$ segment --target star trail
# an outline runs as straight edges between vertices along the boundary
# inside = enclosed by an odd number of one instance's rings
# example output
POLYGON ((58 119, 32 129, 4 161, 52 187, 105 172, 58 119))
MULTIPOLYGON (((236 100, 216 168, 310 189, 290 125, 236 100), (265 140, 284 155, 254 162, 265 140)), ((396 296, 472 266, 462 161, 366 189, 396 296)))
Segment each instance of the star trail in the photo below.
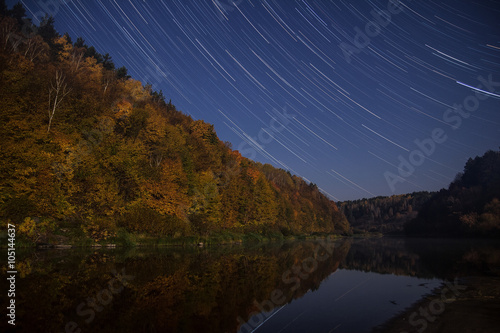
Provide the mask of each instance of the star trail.
POLYGON ((333 1, 291 0, 129 1, 110 0, 72 1, 41 0, 37 1, 22 1, 34 23, 38 24, 45 11, 55 17, 57 31, 69 33, 73 40, 80 36, 102 53, 110 53, 116 66, 126 66, 132 78, 151 84, 185 113, 214 124, 220 140, 231 142, 244 156, 288 170, 317 185, 334 200, 344 200, 425 190, 437 190, 447 186, 462 169, 467 159, 500 146, 500 2, 491 0, 471 1, 450 0, 436 1, 333 1))

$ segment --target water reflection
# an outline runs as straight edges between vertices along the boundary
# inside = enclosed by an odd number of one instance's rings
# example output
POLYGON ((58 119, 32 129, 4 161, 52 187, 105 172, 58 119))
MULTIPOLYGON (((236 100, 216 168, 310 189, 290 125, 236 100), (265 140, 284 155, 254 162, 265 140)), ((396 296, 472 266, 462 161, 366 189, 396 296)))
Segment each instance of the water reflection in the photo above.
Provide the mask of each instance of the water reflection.
POLYGON ((223 246, 215 248, 122 249, 46 251, 29 252, 18 256, 17 331, 22 332, 164 332, 238 332, 249 332, 258 328, 256 332, 277 332, 326 331, 365 331, 388 318, 430 290, 442 280, 459 276, 493 274, 499 274, 500 250, 498 242, 455 241, 381 238, 362 240, 312 241, 252 246, 223 246))
MULTIPOLYGON (((303 297, 292 302, 273 314, 268 315, 265 321, 260 321, 257 333, 286 332, 368 332, 374 327, 381 324, 416 301, 424 294, 439 286, 442 280, 437 279, 421 279, 412 277, 389 275, 382 275, 377 273, 340 269, 324 281, 317 292, 309 292, 303 297)), ((240 333, 252 332, 244 327, 240 327, 240 333)), ((260 318, 254 318, 249 322, 257 323, 260 318)))

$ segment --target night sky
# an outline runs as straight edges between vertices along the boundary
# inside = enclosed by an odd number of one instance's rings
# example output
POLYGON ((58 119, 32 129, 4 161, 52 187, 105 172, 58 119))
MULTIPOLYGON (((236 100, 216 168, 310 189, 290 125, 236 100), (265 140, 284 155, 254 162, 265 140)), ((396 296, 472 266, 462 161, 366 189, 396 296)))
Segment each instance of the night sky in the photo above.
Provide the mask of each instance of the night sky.
MULTIPOLYGON (((150 83, 185 113, 213 124, 221 140, 228 141, 246 157, 285 169, 315 183, 335 201, 437 189, 448 186, 468 159, 500 147, 500 1, 477 0, 473 1, 444 0, 440 1, 292 1, 223 0, 175 1, 127 1, 123 0, 77 1, 22 1, 36 25, 43 11, 53 15, 60 33, 68 32, 74 41, 80 36, 101 53, 109 53, 117 67, 126 66, 132 78, 150 83)), ((7 1, 9 7, 17 1, 7 1)))

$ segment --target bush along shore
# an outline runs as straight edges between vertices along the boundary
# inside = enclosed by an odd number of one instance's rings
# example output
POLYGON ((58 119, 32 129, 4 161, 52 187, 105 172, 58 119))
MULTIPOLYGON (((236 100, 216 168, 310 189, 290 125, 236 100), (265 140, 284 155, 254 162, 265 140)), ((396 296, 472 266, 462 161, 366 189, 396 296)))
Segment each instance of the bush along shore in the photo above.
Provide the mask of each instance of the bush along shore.
MULTIPOLYGON (((161 237, 149 234, 141 233, 132 233, 123 228, 118 229, 115 233, 104 233, 100 238, 90 237, 82 230, 78 228, 64 227, 58 228, 52 232, 46 232, 42 233, 34 231, 28 232, 21 227, 22 232, 20 236, 16 238, 16 247, 20 248, 57 249, 82 248, 106 248, 127 247, 146 246, 150 247, 173 246, 208 246, 234 244, 240 244, 274 242, 280 242, 300 240, 328 239, 333 240, 345 237, 378 237, 382 234, 335 234, 323 233, 284 235, 280 233, 269 233, 265 234, 253 232, 247 233, 225 232, 213 233, 209 235, 192 235, 188 236, 176 235, 175 237, 167 236, 161 237)), ((0 239, 6 237, 6 235, 0 235, 0 239)), ((2 243, 1 248, 7 245, 2 243)))

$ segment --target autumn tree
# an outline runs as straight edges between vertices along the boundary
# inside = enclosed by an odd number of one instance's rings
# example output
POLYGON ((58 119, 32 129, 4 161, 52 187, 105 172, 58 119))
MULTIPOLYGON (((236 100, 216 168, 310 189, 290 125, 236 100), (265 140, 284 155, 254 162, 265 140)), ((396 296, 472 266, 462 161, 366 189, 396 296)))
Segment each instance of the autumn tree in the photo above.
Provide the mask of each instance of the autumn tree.
POLYGON ((219 139, 213 125, 181 113, 163 91, 153 91, 151 86, 130 78, 125 67, 116 68, 109 53, 102 54, 79 37, 73 45, 69 33, 62 36, 55 30, 53 17, 46 16, 38 28, 29 36, 22 35, 19 19, 24 19, 24 14, 18 6, 13 13, 0 5, 0 75, 2 82, 0 86, 0 138, 2 145, 0 152, 0 218, 19 224, 26 222, 25 227, 29 231, 34 221, 71 225, 96 241, 112 236, 118 227, 134 232, 176 237, 182 235, 206 235, 225 231, 275 233, 345 232, 344 220, 336 206, 314 186, 286 171, 251 161, 219 139), (47 128, 39 125, 46 121, 48 116, 47 128))
POLYGON ((51 123, 56 111, 65 97, 70 93, 71 89, 69 89, 66 82, 65 83, 66 78, 62 72, 58 70, 55 74, 55 80, 50 82, 49 95, 48 116, 49 120, 47 130, 47 132, 50 132, 51 123))

